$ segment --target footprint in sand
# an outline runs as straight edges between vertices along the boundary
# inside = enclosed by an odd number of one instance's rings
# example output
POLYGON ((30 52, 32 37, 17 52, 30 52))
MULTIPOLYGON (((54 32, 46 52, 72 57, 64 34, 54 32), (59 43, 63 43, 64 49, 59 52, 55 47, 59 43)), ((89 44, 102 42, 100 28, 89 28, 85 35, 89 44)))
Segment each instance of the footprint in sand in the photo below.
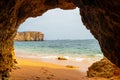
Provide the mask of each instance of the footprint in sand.
POLYGON ((36 77, 36 80, 40 80, 40 77, 36 77))
POLYGON ((47 73, 49 71, 45 70, 44 69, 43 73, 47 73))
POLYGON ((46 77, 46 79, 52 79, 50 77, 46 77))
POLYGON ((54 77, 53 73, 52 75, 51 73, 50 76, 54 77))
POLYGON ((46 79, 50 79, 53 80, 55 76, 52 74, 51 74, 47 77, 46 78, 46 79))

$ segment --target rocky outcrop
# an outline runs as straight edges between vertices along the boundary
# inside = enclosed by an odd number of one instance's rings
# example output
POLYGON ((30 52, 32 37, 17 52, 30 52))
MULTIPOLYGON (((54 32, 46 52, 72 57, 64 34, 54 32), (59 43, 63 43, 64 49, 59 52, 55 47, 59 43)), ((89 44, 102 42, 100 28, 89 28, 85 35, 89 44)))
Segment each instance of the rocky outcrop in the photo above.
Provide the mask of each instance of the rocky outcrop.
POLYGON ((44 39, 44 34, 40 32, 18 32, 15 38, 15 41, 43 41, 44 39))
POLYGON ((92 64, 93 65, 89 67, 87 72, 87 76, 90 77, 101 77, 108 78, 110 80, 119 80, 120 78, 120 68, 119 68, 108 60, 107 58, 105 58, 101 59, 101 60, 96 62, 92 64))
MULTIPOLYGON (((87 29, 89 29, 94 36, 99 42, 101 49, 104 55, 113 63, 120 67, 120 39, 119 35, 120 29, 120 0, 78 0, 8 0, 0 0, 0 78, 2 75, 3 80, 7 75, 8 71, 10 71, 12 66, 13 66, 14 60, 14 48, 13 46, 14 42, 14 38, 17 33, 17 30, 20 24, 21 24, 29 17, 35 17, 40 16, 47 11, 51 9, 58 8, 65 9, 63 10, 69 9, 73 9, 77 7, 80 8, 80 13, 82 17, 82 20, 87 29)), ((54 19, 55 18, 51 19, 54 20, 54 19)))
POLYGON ((120 37, 118 36, 120 31, 120 18, 119 20, 120 16, 120 8, 119 10, 120 4, 120 0, 115 0, 117 1, 111 0, 112 1, 104 0, 78 0, 78 2, 74 2, 80 7, 80 13, 82 17, 82 20, 87 29, 91 30, 90 31, 98 41, 100 45, 102 51, 105 57, 106 57, 112 62, 118 66, 120 67, 120 44, 119 46, 120 42, 120 37))

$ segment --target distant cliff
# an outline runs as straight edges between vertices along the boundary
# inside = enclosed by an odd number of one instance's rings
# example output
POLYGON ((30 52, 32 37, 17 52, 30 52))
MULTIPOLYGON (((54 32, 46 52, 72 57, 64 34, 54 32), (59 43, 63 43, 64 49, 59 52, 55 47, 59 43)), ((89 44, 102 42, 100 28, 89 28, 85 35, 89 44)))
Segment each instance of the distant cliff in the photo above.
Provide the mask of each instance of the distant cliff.
POLYGON ((44 34, 40 32, 18 32, 15 38, 15 41, 43 41, 44 39, 44 34))

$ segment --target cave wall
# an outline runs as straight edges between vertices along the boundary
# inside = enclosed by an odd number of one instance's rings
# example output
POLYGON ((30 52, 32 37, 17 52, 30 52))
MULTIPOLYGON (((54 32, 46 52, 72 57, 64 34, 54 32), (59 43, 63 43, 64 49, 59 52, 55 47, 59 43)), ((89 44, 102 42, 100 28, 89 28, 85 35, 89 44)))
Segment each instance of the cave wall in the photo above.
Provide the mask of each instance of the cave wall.
POLYGON ((82 17, 82 20, 87 29, 89 29, 94 36, 99 42, 101 49, 104 55, 105 56, 112 62, 118 66, 120 67, 120 39, 119 35, 120 29, 120 0, 114 0, 116 1, 112 0, 108 1, 109 0, 80 0, 82 1, 74 2, 77 6, 81 7, 80 8, 80 13, 82 17))
MULTIPOLYGON (((17 30, 20 24, 24 22, 27 18, 31 17, 35 17, 40 16, 48 10, 56 8, 60 8, 65 10, 70 9, 74 9, 77 7, 81 8, 80 9, 80 15, 82 16, 82 20, 87 29, 89 29, 94 36, 99 42, 101 49, 103 53, 109 60, 115 64, 120 67, 120 39, 119 35, 120 29, 120 9, 119 11, 120 5, 120 0, 78 0, 8 0, 0 0, 0 67, 0 74, 2 74, 6 71, 7 72, 11 68, 13 63, 14 63, 13 59, 14 49, 13 44, 14 38, 17 32, 17 30), (7 62, 8 60, 9 64, 7 62), (6 46, 8 45, 9 47, 6 46)), ((1 75, 4 76, 6 75, 1 75)))

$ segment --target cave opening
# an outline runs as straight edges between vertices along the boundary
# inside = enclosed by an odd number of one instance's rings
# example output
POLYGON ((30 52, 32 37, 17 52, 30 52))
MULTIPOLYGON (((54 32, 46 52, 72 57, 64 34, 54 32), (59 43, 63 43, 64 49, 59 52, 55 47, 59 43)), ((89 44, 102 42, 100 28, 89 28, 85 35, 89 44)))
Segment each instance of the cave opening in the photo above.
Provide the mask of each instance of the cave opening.
MULTIPOLYGON (((40 16, 41 15, 47 11, 51 9, 58 8, 65 9, 63 10, 70 9, 74 9, 75 7, 79 7, 80 9, 80 15, 82 16, 82 20, 87 29, 89 29, 94 36, 99 42, 101 49, 105 57, 107 57, 111 62, 115 64, 115 65, 112 66, 113 67, 108 69, 112 71, 108 72, 110 73, 112 72, 114 74, 116 70, 115 66, 116 65, 119 67, 120 67, 120 57, 119 59, 120 53, 120 45, 119 47, 120 41, 120 37, 116 35, 118 35, 120 31, 120 26, 119 28, 120 23, 119 18, 119 12, 120 0, 116 0, 116 1, 111 0, 111 2, 107 0, 102 1, 100 0, 89 1, 87 0, 33 0, 8 0, 10 1, 5 0, 1 0, 0 3, 0 46, 0 79, 3 80, 8 80, 12 67, 14 67, 15 60, 14 49, 14 38, 17 32, 17 30, 20 24, 24 22, 27 18, 32 17, 40 16)), ((95 69, 99 71, 101 70, 97 69, 95 69)), ((118 77, 118 80, 120 79, 120 77, 118 77)), ((37 79, 40 77, 36 77, 37 79)), ((46 78, 49 79, 49 77, 46 78)))
POLYGON ((62 11, 59 9, 54 9, 47 12, 41 16, 36 18, 36 21, 35 18, 31 18, 27 20, 22 24, 18 30, 19 32, 26 31, 37 31, 43 32, 43 33, 45 37, 44 41, 32 41, 15 42, 15 52, 17 57, 28 58, 30 58, 35 59, 33 58, 39 59, 42 61, 67 66, 67 65, 71 66, 80 67, 82 72, 86 72, 89 66, 94 62, 100 60, 103 56, 98 43, 93 37, 90 33, 84 26, 82 23, 81 18, 79 14, 79 10, 78 8, 74 10, 69 10, 64 13, 64 11, 62 11), (58 59, 57 61, 58 57, 62 57, 68 59, 68 60, 63 61, 59 60, 58 59), (79 25, 74 25, 77 24, 79 25), (45 20, 44 18, 45 16, 45 20), (62 32, 62 36, 61 34, 62 32), (76 15, 73 15, 74 14, 76 15), (79 33, 80 32, 82 33, 79 33))

